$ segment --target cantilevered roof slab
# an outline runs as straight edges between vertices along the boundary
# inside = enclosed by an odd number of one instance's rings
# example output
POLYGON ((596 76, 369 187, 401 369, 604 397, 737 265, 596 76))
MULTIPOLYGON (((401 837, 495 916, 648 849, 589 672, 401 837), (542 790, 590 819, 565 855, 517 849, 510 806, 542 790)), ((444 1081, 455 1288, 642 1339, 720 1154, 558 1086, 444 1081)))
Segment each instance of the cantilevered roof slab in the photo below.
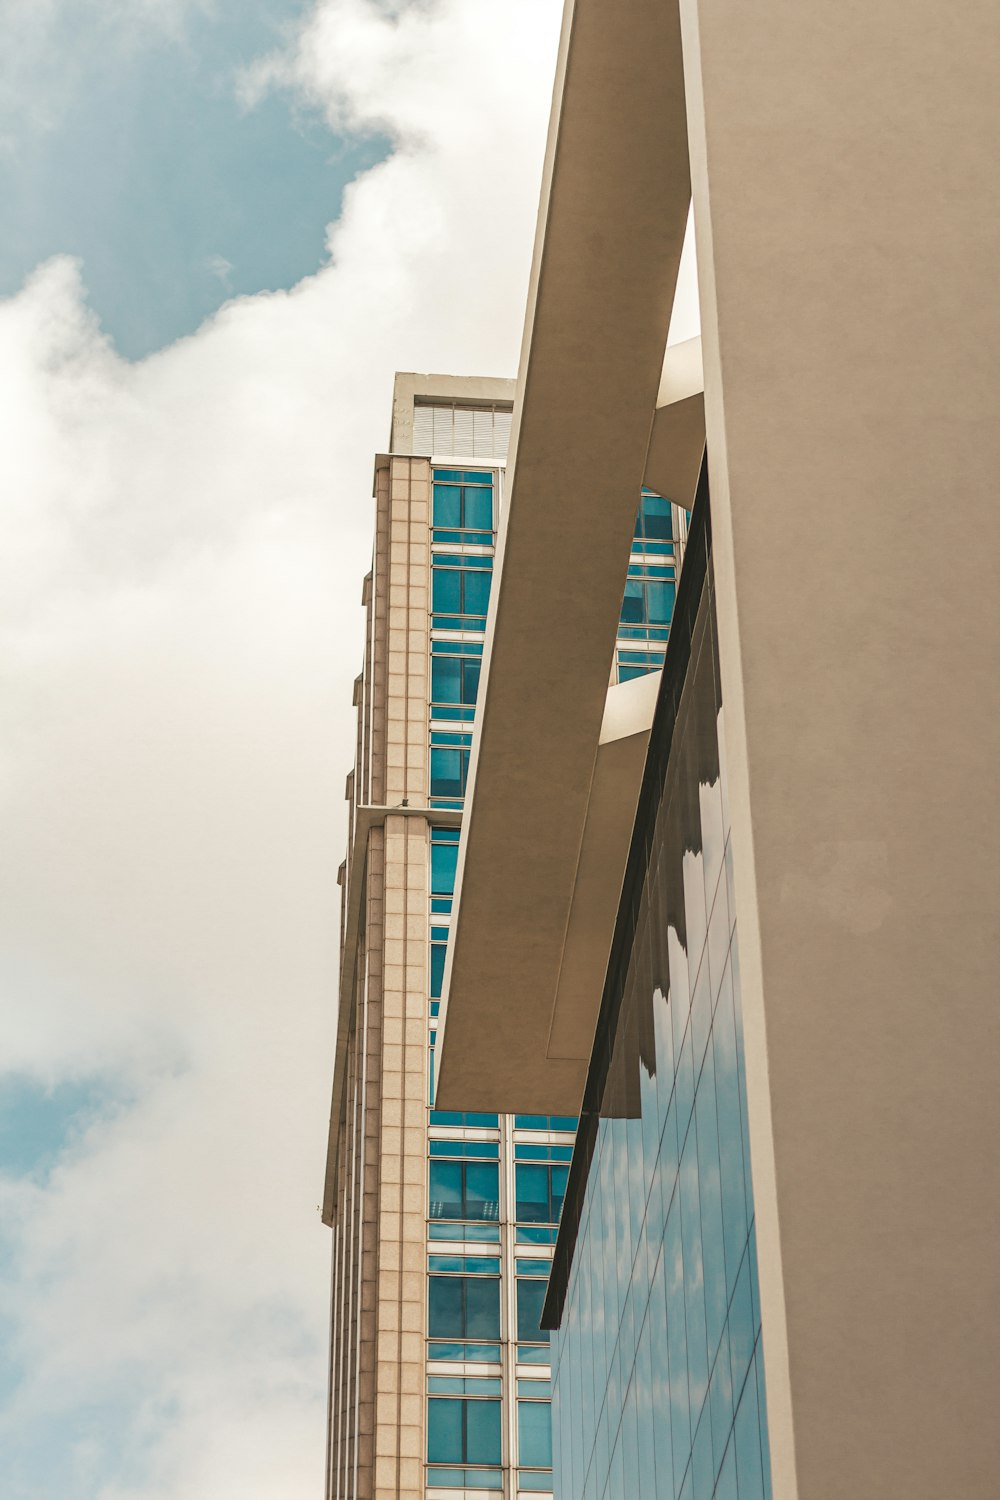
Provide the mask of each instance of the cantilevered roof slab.
MULTIPOLYGON (((602 864, 600 844, 585 851, 585 830, 614 827, 605 844, 605 899, 616 905, 642 763, 639 743, 616 822, 603 803, 598 753, 628 556, 664 368, 664 353, 690 197, 680 35, 676 8, 642 0, 577 0, 566 7, 512 440, 510 494, 501 527, 456 892, 458 917, 449 950, 439 1038, 438 1101, 441 1107, 574 1113, 580 1102, 596 1013, 564 1011, 562 976, 579 874, 602 864)), ((693 497, 704 427, 695 455, 677 467, 693 476, 684 502, 693 497)))

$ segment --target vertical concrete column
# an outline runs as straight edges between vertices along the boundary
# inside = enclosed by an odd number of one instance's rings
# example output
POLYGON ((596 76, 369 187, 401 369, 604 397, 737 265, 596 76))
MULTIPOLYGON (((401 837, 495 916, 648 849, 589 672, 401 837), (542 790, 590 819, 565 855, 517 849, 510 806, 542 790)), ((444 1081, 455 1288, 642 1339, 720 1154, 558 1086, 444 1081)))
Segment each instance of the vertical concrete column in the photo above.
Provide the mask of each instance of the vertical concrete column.
POLYGON ((422 1494, 423 1480, 424 1248, 426 1019, 427 835, 425 822, 400 816, 387 818, 385 828, 385 884, 386 906, 383 979, 382 1110, 380 1141, 379 1258, 377 1317, 377 1410, 375 1464, 375 1500, 422 1494))
POLYGON ((427 794, 427 763, 428 581, 430 552, 428 518, 429 463, 423 459, 397 458, 390 459, 391 521, 389 555, 387 765, 386 804, 397 805, 405 796, 412 805, 424 805, 427 794))
MULTIPOLYGON (((379 1143, 379 1256, 376 1373, 375 1496, 380 1500, 422 1496, 424 1484, 425 1243, 427 1038, 428 832, 424 819, 390 815, 385 822, 382 879, 385 900, 382 951, 381 1117, 379 1143)), ((387 471, 388 560, 387 661, 385 712, 385 798, 387 805, 425 806, 428 793, 428 732, 427 721, 429 541, 428 513, 430 468, 426 459, 392 458, 387 471)))
POLYGON ((1000 107, 995 5, 989 0, 838 0, 837 5, 796 0, 681 0, 700 286, 720 648, 731 798, 765 1354, 776 1499, 992 1500, 1000 1472, 997 1206, 1000 1201, 997 892, 998 663, 1000 211, 996 158, 1000 107))

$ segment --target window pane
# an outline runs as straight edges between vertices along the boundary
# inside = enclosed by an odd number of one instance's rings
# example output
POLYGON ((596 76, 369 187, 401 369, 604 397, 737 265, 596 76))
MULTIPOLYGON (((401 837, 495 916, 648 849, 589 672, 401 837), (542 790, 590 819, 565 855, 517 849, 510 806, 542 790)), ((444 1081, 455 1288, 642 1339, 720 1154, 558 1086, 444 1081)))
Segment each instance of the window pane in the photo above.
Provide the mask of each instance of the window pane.
POLYGON ((465 750, 435 747, 430 751, 430 790, 432 796, 451 797, 460 797, 464 794, 469 752, 465 750))
POLYGON ((432 893, 438 895, 453 895, 457 865, 458 843, 432 843, 431 854, 431 873, 432 893))
POLYGON ((428 1461, 459 1463, 463 1460, 462 1408, 465 1403, 459 1400, 432 1398, 428 1400, 428 1461))
POLYGON ((669 624, 673 612, 675 586, 672 582, 660 581, 651 581, 646 584, 649 623, 658 624, 669 624))
POLYGON ((521 1465, 543 1468, 552 1467, 551 1414, 550 1406, 546 1402, 518 1401, 518 1460, 521 1465))
POLYGON ((448 656, 433 656, 431 666, 431 700, 436 703, 457 703, 465 700, 461 699, 462 658, 448 656))
POLYGON ((434 487, 433 518, 434 526, 457 527, 461 525, 461 491, 459 486, 435 483, 434 487))
POLYGON ((457 1219, 463 1216, 462 1174, 463 1164, 458 1162, 431 1160, 429 1175, 429 1201, 430 1219, 457 1219))
POLYGON ((468 570, 463 575, 465 583, 464 613, 472 615, 485 615, 487 611, 491 574, 487 572, 483 572, 468 570))
POLYGON ((516 1195, 516 1216, 518 1221, 526 1223, 550 1223, 549 1200, 549 1177, 548 1168, 541 1166, 517 1165, 515 1169, 516 1195))
POLYGON ((432 1338, 464 1338, 465 1332, 463 1310, 463 1282, 461 1277, 432 1275, 428 1279, 428 1336, 432 1338))
POLYGON ((491 488, 469 488, 465 490, 464 524, 467 529, 483 530, 488 531, 492 529, 493 519, 493 493, 491 488))
POLYGON ((641 580, 629 579, 626 583, 621 612, 621 622, 628 624, 635 624, 642 623, 645 617, 645 603, 641 580))
POLYGON ((499 1166, 495 1163, 469 1162, 461 1165, 466 1173, 465 1188, 465 1204, 466 1216, 471 1219, 488 1219, 493 1220, 498 1218, 499 1179, 499 1166))
POLYGON ((489 1400, 466 1401, 467 1447, 466 1462, 480 1464, 499 1464, 502 1458, 501 1439, 501 1402, 489 1400))
POLYGON ((517 1306, 517 1325, 518 1339, 533 1342, 549 1342, 549 1332, 540 1328, 539 1324, 545 1297, 547 1283, 542 1280, 528 1280, 519 1278, 516 1284, 517 1306))
POLYGON ((465 1294, 466 1318, 465 1337, 497 1340, 500 1336, 500 1321, 499 1280, 486 1277, 470 1277, 465 1279, 465 1294))
POLYGON ((458 570, 452 569, 434 568, 432 576, 432 596, 433 612, 458 615, 461 611, 460 600, 460 582, 463 575, 458 570))
POLYGON ((430 952, 430 994, 432 998, 440 998, 442 992, 443 974, 445 965, 446 945, 442 944, 432 944, 430 952))
POLYGON ((462 674, 461 703, 466 704, 475 704, 477 696, 481 670, 481 658, 470 658, 461 660, 462 674))
POLYGON ((560 1217, 568 1181, 569 1171, 568 1167, 553 1166, 551 1170, 552 1222, 557 1223, 560 1217))
POLYGON ((669 501, 657 496, 645 495, 642 501, 642 511, 644 522, 644 534, 648 539, 667 540, 672 539, 672 508, 669 501))

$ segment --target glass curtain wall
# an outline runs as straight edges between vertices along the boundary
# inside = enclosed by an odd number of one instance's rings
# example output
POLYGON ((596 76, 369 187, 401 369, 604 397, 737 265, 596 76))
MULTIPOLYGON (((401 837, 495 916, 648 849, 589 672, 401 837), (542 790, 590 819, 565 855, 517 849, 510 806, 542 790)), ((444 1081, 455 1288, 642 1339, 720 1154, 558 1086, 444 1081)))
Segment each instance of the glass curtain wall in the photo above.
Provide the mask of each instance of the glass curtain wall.
MULTIPOLYGON (((575 1118, 452 1112, 434 1109, 434 1057, 444 964, 451 919, 460 828, 442 824, 431 829, 428 1128, 427 1349, 427 1495, 472 1491, 485 1497, 552 1494, 550 1339, 539 1323, 572 1150, 575 1118)), ((454 814, 463 808, 491 582, 501 470, 437 468, 433 469, 429 735, 431 806, 454 814)))
POLYGON ((689 513, 644 486, 637 515, 621 612, 612 680, 622 682, 661 668, 674 607, 677 583, 686 542, 689 513))
MULTIPOLYGON (((431 830, 428 1206, 428 1493, 468 1490, 512 1496, 552 1493, 551 1348, 541 1315, 569 1170, 576 1120, 572 1117, 459 1113, 434 1109, 434 1066, 436 1031, 453 896, 460 829, 442 825, 431 830)), ((480 676, 502 470, 434 468, 432 479, 432 567, 430 613, 430 806, 455 813, 464 806, 474 714, 480 676)), ((687 531, 687 512, 645 489, 638 511, 613 672, 614 681, 622 681, 661 667, 687 531)))
POLYGON ((555 1470, 557 1500, 770 1500, 771 1491, 744 1069, 738 956, 706 493, 696 513, 650 750, 650 765, 636 824, 547 1311, 561 1326, 553 1337, 555 1470))

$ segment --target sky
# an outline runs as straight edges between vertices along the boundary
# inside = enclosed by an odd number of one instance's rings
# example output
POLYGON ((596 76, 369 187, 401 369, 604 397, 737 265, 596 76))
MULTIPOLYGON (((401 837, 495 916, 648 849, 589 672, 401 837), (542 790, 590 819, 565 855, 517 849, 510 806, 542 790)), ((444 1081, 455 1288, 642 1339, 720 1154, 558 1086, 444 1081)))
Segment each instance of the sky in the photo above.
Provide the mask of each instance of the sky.
POLYGON ((516 372, 562 1, 558 0, 0 0, 0 812, 0 1497, 15 1500, 308 1500, 322 1495, 330 1238, 319 1219, 332 1069, 345 778, 353 757, 352 682, 362 662, 361 579, 370 562, 372 458, 386 444, 395 369, 510 375, 516 372))
POLYGON ((559 0, 315 0, 0 0, 3 59, 0 75, 0 624, 0 1495, 16 1500, 313 1500, 322 1493, 329 1235, 318 1220, 331 1078, 344 779, 352 758, 351 682, 361 663, 361 579, 371 555, 371 457, 386 444, 394 369, 516 372, 559 19, 559 0))

